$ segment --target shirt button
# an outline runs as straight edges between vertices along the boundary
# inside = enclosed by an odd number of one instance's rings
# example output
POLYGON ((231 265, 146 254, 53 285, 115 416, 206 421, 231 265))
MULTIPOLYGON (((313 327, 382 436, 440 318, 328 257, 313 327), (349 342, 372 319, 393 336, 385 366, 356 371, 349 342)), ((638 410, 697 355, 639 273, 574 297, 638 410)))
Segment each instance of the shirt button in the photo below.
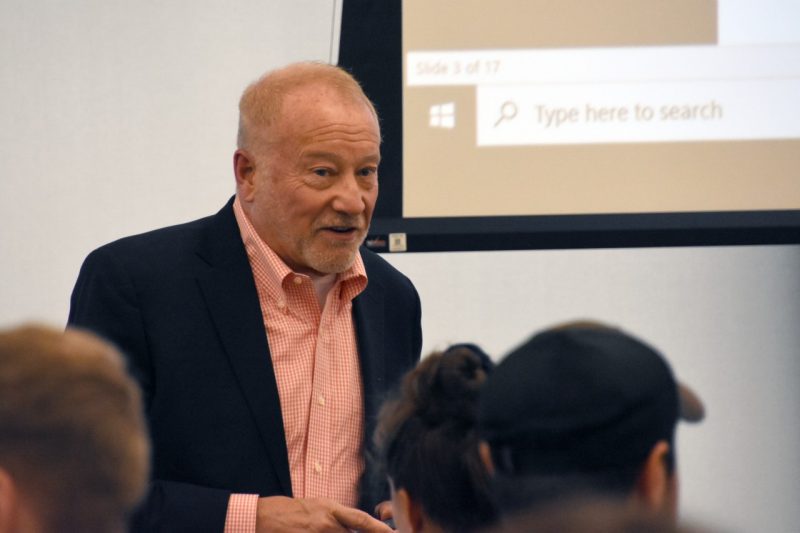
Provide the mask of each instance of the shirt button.
POLYGON ((286 307, 286 302, 282 300, 281 300, 277 302, 277 304, 278 308, 283 309, 286 307))
POLYGON ((293 279, 294 284, 299 285, 303 283, 303 278, 299 276, 295 276, 293 279))
POLYGON ((319 474, 320 473, 322 472, 322 467, 319 462, 314 461, 314 468, 315 472, 319 474))
POLYGON ((325 397, 321 395, 319 396, 318 397, 318 404, 321 406, 325 406, 326 402, 325 397))

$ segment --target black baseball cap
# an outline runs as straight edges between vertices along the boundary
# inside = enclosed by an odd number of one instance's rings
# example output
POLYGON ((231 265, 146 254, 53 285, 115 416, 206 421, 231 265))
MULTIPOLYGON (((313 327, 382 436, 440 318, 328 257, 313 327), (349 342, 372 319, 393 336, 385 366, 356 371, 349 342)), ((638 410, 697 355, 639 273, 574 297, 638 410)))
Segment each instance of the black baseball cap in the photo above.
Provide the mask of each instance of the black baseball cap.
POLYGON ((660 353, 644 342, 618 329, 594 322, 575 322, 546 330, 534 336, 503 358, 482 388, 478 417, 478 430, 481 438, 489 443, 499 471, 508 473, 554 475, 603 471, 640 467, 655 443, 662 439, 673 445, 675 424, 680 419, 696 422, 704 418, 704 407, 698 396, 686 386, 677 382, 669 365, 660 353))

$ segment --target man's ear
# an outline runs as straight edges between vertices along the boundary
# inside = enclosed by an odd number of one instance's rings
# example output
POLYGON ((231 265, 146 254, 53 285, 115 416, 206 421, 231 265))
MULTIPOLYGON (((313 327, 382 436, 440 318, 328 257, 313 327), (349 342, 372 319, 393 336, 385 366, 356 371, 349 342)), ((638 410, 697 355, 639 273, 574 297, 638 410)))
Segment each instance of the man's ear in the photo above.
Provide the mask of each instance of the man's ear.
POLYGON ((658 512, 668 511, 672 506, 674 496, 673 491, 674 483, 673 474, 668 471, 667 462, 667 456, 670 451, 669 445, 666 441, 662 440, 656 443, 651 450, 643 466, 636 484, 636 496, 644 505, 647 509, 658 512))
POLYGON ((252 154, 244 149, 237 149, 234 154, 233 162, 237 193, 242 201, 251 201, 255 190, 254 184, 256 163, 252 154))
POLYGON ((490 476, 494 476, 495 470, 491 454, 491 450, 489 444, 485 441, 479 441, 479 455, 485 469, 490 476))

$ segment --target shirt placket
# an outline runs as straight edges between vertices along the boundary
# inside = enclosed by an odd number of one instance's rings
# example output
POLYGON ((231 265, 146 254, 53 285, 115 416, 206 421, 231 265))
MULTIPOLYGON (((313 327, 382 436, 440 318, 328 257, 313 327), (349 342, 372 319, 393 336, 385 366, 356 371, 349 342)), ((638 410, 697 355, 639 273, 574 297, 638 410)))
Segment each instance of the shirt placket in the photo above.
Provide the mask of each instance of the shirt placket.
POLYGON ((330 303, 327 303, 321 314, 315 352, 308 430, 308 442, 306 460, 306 489, 307 497, 327 497, 327 488, 330 481, 330 440, 336 436, 331 435, 331 419, 334 406, 334 399, 330 397, 331 360, 333 347, 333 336, 330 303))
POLYGON ((293 325, 289 327, 288 349, 285 353, 288 374, 285 382, 278 387, 290 385, 291 393, 285 397, 295 416, 285 417, 284 423, 287 440, 294 495, 298 497, 308 497, 309 489, 307 473, 312 466, 308 462, 308 443, 307 428, 309 428, 315 354, 317 347, 318 325, 315 297, 310 282, 302 276, 292 275, 286 277, 282 285, 286 301, 281 311, 293 325))

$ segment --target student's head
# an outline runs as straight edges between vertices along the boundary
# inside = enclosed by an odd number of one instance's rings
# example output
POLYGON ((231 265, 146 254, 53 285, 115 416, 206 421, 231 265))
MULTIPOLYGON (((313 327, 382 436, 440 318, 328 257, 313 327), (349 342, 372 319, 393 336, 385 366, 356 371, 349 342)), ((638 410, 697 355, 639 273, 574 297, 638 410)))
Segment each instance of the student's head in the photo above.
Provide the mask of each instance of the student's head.
POLYGON ((474 425, 479 390, 492 366, 491 360, 473 345, 458 345, 444 352, 433 353, 424 358, 417 367, 405 376, 398 396, 385 404, 381 411, 375 439, 382 463, 390 484, 395 522, 400 533, 427 531, 469 531, 486 525, 494 519, 495 514, 488 492, 488 478, 478 455, 478 442, 474 425))
POLYGON ((312 275, 324 275, 345 271, 352 265, 359 247, 366 235, 378 194, 378 167, 380 160, 380 129, 374 108, 355 79, 341 68, 325 64, 309 62, 294 64, 267 74, 247 88, 241 98, 238 146, 234 156, 237 196, 248 219, 262 240, 294 271, 312 275))
POLYGON ((75 330, 60 331, 39 326, 26 326, 0 332, 0 532, 123 532, 128 515, 143 495, 148 475, 149 448, 139 391, 124 370, 122 360, 114 348, 90 334, 75 330))
POLYGON ((596 323, 580 322, 556 327, 537 334, 505 357, 487 382, 481 398, 478 422, 484 460, 492 471, 495 497, 506 513, 567 497, 594 493, 634 499, 653 511, 674 516, 677 499, 675 428, 678 419, 699 420, 703 415, 702 404, 690 390, 677 383, 667 362, 657 351, 643 342, 619 330, 596 323))

